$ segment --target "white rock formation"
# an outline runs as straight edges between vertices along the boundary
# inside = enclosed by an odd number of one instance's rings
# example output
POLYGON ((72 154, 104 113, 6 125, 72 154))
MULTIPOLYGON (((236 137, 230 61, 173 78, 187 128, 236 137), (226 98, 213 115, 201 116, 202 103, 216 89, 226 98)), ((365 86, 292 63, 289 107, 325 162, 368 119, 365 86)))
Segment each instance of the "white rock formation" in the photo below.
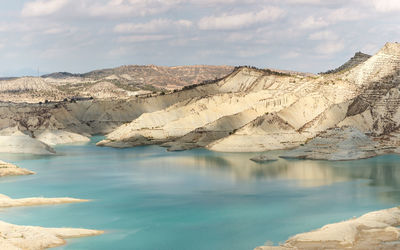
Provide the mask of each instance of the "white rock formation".
POLYGON ((80 142, 89 142, 91 138, 79 134, 61 130, 49 130, 47 129, 43 131, 39 131, 35 133, 35 138, 40 141, 48 145, 53 145, 64 144, 80 142))
POLYGON ((42 142, 32 138, 30 136, 20 133, 22 134, 16 135, 16 134, 8 136, 0 136, 0 153, 18 153, 24 154, 47 155, 51 155, 56 153, 54 149, 42 142))
POLYGON ((400 225, 400 207, 389 209, 368 213, 356 219, 352 219, 343 222, 327 225, 317 230, 311 232, 299 234, 292 237, 281 246, 276 247, 270 246, 264 246, 255 248, 255 250, 275 250, 298 249, 357 249, 361 250, 388 249, 400 249, 400 230, 398 226, 400 225))
POLYGON ((349 127, 344 127, 340 128, 330 129, 323 132, 304 145, 290 151, 285 152, 281 157, 286 158, 308 159, 319 160, 351 160, 368 158, 376 156, 379 154, 379 150, 378 143, 374 141, 369 137, 355 128, 349 127))
POLYGON ((15 250, 24 250, 28 249, 33 250, 37 250, 55 247, 63 245, 66 243, 65 239, 72 238, 91 236, 99 235, 104 233, 103 231, 82 229, 64 228, 48 228, 28 226, 20 226, 14 225, 0 221, 0 249, 15 250))
POLYGON ((13 199, 7 196, 0 194, 0 208, 11 207, 27 206, 48 205, 54 205, 58 204, 73 203, 86 202, 89 200, 70 198, 47 198, 39 197, 31 198, 13 199))
POLYGON ((29 170, 21 168, 13 164, 7 163, 3 161, 0 160, 0 177, 8 176, 27 175, 35 174, 35 173, 29 170))
MULTIPOLYGON (((348 126, 356 128, 362 132, 372 135, 371 139, 383 141, 381 137, 400 130, 400 74, 400 44, 388 43, 375 55, 369 58, 365 56, 359 60, 354 60, 341 70, 335 73, 316 76, 312 75, 289 74, 249 68, 240 68, 216 84, 217 88, 199 97, 187 99, 160 111, 145 113, 130 123, 124 125, 107 135, 107 139, 97 144, 102 146, 125 147, 150 144, 161 144, 172 150, 182 150, 201 146, 215 151, 242 152, 258 152, 271 150, 295 148, 329 128, 348 126)), ((334 150, 329 146, 326 150, 334 150)))

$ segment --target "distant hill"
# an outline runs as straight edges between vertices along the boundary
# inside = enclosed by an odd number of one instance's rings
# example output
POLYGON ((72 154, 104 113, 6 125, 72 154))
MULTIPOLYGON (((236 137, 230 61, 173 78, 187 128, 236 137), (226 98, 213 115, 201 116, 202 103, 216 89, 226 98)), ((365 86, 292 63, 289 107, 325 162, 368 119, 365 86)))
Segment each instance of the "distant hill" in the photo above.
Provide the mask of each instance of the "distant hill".
POLYGON ((212 81, 219 79, 231 73, 235 68, 231 66, 215 66, 203 65, 170 67, 150 65, 130 65, 114 68, 97 70, 81 74, 77 74, 66 72, 58 72, 45 75, 38 77, 2 78, 0 84, 0 101, 25 102, 30 102, 57 101, 79 97, 87 98, 91 97, 99 99, 108 98, 126 98, 139 95, 160 94, 189 86, 212 81))
POLYGON ((59 79, 63 79, 71 77, 81 77, 81 74, 75 74, 67 72, 57 72, 53 73, 40 76, 43 78, 50 78, 59 79))
POLYGON ((233 71, 234 67, 230 66, 212 66, 206 65, 184 66, 178 66, 172 67, 149 65, 128 65, 115 68, 96 70, 81 74, 75 74, 67 72, 60 72, 44 75, 41 77, 46 78, 60 79, 75 78, 81 78, 93 80, 111 80, 120 84, 125 84, 142 88, 139 86, 145 87, 147 90, 150 85, 155 88, 170 89, 180 88, 188 85, 197 84, 207 80, 211 80, 225 76, 233 71))

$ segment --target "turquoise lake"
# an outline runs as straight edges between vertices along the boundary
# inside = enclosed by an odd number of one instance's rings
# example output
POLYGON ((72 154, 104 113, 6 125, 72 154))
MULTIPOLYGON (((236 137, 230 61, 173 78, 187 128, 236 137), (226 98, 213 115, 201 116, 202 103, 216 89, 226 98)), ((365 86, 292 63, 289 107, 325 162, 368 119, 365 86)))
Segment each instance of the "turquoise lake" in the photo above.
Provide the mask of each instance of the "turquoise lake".
POLYGON ((267 242, 278 244, 285 241, 289 236, 318 228, 328 223, 337 222, 375 210, 398 206, 400 199, 400 156, 390 155, 360 161, 337 162, 284 160, 262 165, 254 163, 249 160, 254 154, 215 153, 202 149, 171 153, 158 146, 150 146, 125 149, 99 148, 93 144, 98 138, 94 138, 90 144, 58 146, 56 156, 39 157, 2 154, 0 158, 37 172, 36 176, 10 177, 0 179, 0 193, 16 198, 41 196, 48 197, 69 197, 91 199, 91 202, 75 204, 4 209, 0 210, 0 220, 15 224, 51 227, 78 227, 105 230, 106 234, 100 236, 68 240, 68 245, 56 249, 118 249, 225 250, 236 250, 252 249, 267 242))

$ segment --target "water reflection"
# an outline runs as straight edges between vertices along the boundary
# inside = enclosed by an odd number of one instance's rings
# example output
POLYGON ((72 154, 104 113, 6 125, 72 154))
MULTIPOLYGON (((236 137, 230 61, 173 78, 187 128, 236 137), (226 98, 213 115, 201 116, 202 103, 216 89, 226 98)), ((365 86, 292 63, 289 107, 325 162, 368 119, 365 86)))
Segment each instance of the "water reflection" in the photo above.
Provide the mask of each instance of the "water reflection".
POLYGON ((400 187, 400 157, 395 155, 382 156, 370 159, 354 161, 340 162, 317 161, 305 160, 289 160, 283 159, 265 164, 260 164, 250 161, 252 154, 228 154, 201 151, 194 155, 182 155, 181 157, 167 158, 171 163, 178 164, 185 167, 192 166, 196 168, 214 172, 219 174, 230 175, 237 180, 266 179, 281 179, 296 180, 299 186, 304 187, 314 187, 330 185, 335 183, 357 179, 363 179, 370 180, 370 185, 377 186, 388 186, 396 188, 400 187))

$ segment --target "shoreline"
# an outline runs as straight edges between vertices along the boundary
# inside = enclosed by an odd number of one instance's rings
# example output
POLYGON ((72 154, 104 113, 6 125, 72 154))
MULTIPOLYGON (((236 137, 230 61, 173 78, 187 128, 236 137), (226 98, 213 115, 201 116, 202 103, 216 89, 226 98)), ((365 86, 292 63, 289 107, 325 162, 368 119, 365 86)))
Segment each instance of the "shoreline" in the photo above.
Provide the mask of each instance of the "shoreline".
MULTIPOLYGON (((23 226, 7 223, 0 220, 0 249, 7 249, 11 250, 24 249, 45 249, 60 246, 67 244, 66 239, 77 238, 100 235, 105 233, 104 231, 98 230, 75 228, 47 228, 35 226, 23 226)), ((71 203, 89 202, 89 200, 65 197, 61 198, 48 198, 38 197, 17 199, 13 199, 0 193, 0 208, 6 208, 26 206, 53 205, 71 203)), ((10 176, 29 175, 35 174, 35 172, 21 168, 13 164, 0 161, 0 177, 10 176)))
POLYGON ((381 249, 393 249, 400 248, 400 206, 392 208, 376 211, 365 214, 359 217, 336 223, 326 225, 313 231, 298 234, 289 238, 286 242, 279 246, 263 246, 257 247, 253 250, 278 250, 301 249, 362 249, 366 250, 381 249))
POLYGON ((35 172, 22 168, 19 167, 13 164, 5 162, 0 160, 0 179, 1 177, 12 176, 31 175, 35 174, 35 172))

